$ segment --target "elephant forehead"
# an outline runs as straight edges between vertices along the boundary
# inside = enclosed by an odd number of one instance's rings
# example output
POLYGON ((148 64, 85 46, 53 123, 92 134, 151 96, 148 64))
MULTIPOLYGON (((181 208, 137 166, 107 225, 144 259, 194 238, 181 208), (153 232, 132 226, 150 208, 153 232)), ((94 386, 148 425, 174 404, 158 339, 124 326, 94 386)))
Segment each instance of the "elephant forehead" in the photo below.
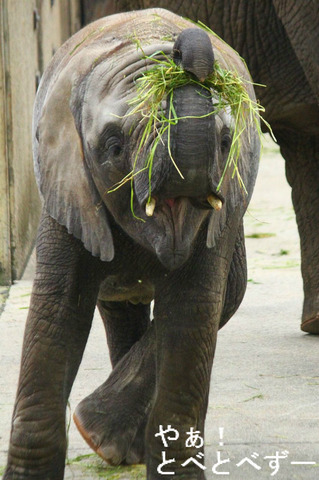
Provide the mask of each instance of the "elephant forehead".
POLYGON ((172 49, 172 43, 165 43, 157 42, 154 44, 146 47, 142 52, 137 50, 131 45, 130 49, 126 49, 113 57, 104 59, 100 64, 95 66, 86 82, 86 89, 81 101, 83 106, 82 117, 82 125, 87 135, 99 135, 109 122, 121 124, 125 123, 129 129, 134 119, 125 116, 130 108, 129 101, 136 96, 136 79, 144 73, 150 64, 153 65, 152 60, 145 58, 145 56, 150 57, 156 52, 162 52, 166 55, 170 54, 172 49))
POLYGON ((120 125, 127 110, 128 106, 113 93, 104 97, 100 103, 95 96, 91 96, 89 103, 85 103, 82 116, 82 132, 90 144, 94 144, 105 129, 105 126, 111 123, 120 125))
POLYGON ((232 127, 234 123, 234 119, 231 113, 231 109, 230 107, 226 107, 218 112, 218 114, 216 114, 216 128, 217 132, 220 132, 223 126, 226 126, 230 128, 232 127))
POLYGON ((103 132, 106 126, 110 124, 118 125, 121 129, 124 124, 131 124, 133 119, 126 116, 129 109, 129 99, 133 96, 130 92, 130 87, 123 85, 120 81, 116 87, 106 89, 104 85, 98 85, 94 87, 94 82, 87 91, 83 99, 82 120, 82 132, 89 143, 94 143, 103 132))

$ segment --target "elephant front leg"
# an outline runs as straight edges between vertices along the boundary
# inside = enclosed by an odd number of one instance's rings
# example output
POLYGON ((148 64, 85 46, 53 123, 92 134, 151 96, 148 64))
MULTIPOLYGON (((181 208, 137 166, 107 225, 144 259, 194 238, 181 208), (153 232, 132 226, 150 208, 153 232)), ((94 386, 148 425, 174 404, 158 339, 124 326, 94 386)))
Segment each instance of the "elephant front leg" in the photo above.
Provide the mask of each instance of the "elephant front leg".
POLYGON ((286 173, 288 181, 292 189, 292 198, 300 237, 301 255, 301 265, 304 288, 304 299, 301 329, 306 332, 319 335, 319 192, 318 188, 319 182, 319 137, 293 132, 275 132, 283 155, 286 161, 286 173))
POLYGON ((155 341, 154 328, 151 326, 139 341, 134 344, 126 355, 117 363, 108 379, 97 389, 77 406, 74 416, 75 422, 80 432, 91 448, 95 451, 105 460, 112 465, 139 463, 144 460, 144 439, 145 427, 153 399, 155 387, 155 341))
POLYGON ((218 330, 226 287, 228 263, 225 269, 215 264, 215 271, 226 273, 221 275, 216 273, 213 285, 211 278, 214 268, 211 264, 210 277, 205 275, 205 271, 191 279, 188 272, 179 275, 156 293, 154 314, 156 333, 156 397, 150 416, 146 434, 148 480, 158 480, 164 478, 186 478, 190 480, 205 479, 204 450, 203 444, 204 424, 208 401, 210 378, 218 330))
POLYGON ((98 306, 105 327, 112 365, 114 369, 109 378, 97 389, 79 404, 74 415, 75 422, 80 432, 89 445, 105 460, 114 465, 122 463, 139 463, 143 461, 145 453, 144 444, 145 427, 151 401, 153 399, 155 380, 155 365, 153 328, 150 327, 149 306, 141 304, 133 305, 128 302, 111 302, 99 301, 98 306))
POLYGON ((25 334, 22 355, 20 377, 13 417, 7 468, 4 475, 4 480, 59 480, 63 479, 66 445, 65 410, 71 387, 79 365, 89 332, 99 286, 94 289, 89 267, 83 263, 88 254, 82 251, 82 247, 65 230, 49 217, 44 217, 40 226, 37 244, 37 268, 25 334), (85 277, 87 285, 83 288, 85 277))
MULTIPOLYGON (((204 431, 204 423, 208 400, 210 378, 219 321, 219 315, 205 321, 203 317, 199 312, 198 306, 193 308, 188 304, 188 310, 185 314, 184 318, 186 325, 181 324, 177 326, 171 318, 160 317, 157 328, 157 396, 149 420, 146 439, 148 476, 148 480, 158 480, 165 475, 169 478, 185 478, 192 480, 205 478, 204 453, 203 441, 204 431), (196 316, 201 316, 201 325, 195 320, 196 316), (187 324, 191 317, 194 325, 187 324)), ((207 312, 211 311, 210 305, 203 305, 207 312)))

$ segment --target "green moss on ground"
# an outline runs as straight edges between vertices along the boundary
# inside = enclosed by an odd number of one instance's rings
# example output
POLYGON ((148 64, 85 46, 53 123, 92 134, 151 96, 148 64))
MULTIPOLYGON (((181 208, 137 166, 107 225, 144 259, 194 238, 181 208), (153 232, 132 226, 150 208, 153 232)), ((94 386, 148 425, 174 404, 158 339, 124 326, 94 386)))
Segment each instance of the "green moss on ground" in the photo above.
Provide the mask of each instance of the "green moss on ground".
POLYGON ((119 466, 114 467, 106 464, 100 457, 95 454, 88 454, 86 455, 81 455, 73 459, 69 459, 67 463, 72 471, 72 468, 79 468, 83 471, 102 479, 113 480, 146 480, 146 470, 145 465, 119 466))

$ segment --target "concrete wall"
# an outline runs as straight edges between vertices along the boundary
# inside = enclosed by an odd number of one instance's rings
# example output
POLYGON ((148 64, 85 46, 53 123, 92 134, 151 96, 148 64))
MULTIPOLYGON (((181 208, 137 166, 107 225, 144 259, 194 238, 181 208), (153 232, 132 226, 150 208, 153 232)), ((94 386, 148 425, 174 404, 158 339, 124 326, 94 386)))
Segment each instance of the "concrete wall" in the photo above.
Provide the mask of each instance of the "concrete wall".
POLYGON ((31 134, 33 104, 37 86, 42 73, 57 48, 73 33, 80 28, 80 0, 0 0, 0 284, 7 285, 21 276, 34 243, 41 208, 33 173, 31 134))

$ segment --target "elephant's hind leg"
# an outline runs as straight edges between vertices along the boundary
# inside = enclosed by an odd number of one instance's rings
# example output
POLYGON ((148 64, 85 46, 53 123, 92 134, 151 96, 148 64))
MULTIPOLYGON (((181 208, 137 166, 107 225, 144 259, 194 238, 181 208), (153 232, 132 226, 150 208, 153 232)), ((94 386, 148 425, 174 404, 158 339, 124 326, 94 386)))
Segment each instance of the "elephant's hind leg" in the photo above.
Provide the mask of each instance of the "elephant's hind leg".
POLYGON ((301 266, 304 285, 304 300, 301 329, 306 332, 319 335, 319 186, 319 137, 298 133, 294 131, 288 132, 274 132, 280 145, 282 154, 286 161, 286 173, 288 181, 292 189, 292 198, 300 236, 301 256, 301 266))
POLYGON ((139 340, 146 331, 150 325, 150 306, 139 303, 136 306, 129 302, 108 302, 99 300, 97 304, 102 318, 106 333, 112 366, 114 367, 118 362, 130 349, 135 342, 139 340))
POLYGON ((100 302, 100 309, 108 336, 111 358, 114 369, 107 381, 79 404, 74 414, 74 420, 80 432, 91 448, 109 463, 115 465, 122 463, 129 464, 143 462, 144 458, 144 436, 148 415, 152 401, 155 387, 155 347, 153 327, 149 327, 140 340, 137 339, 149 325, 149 306, 129 305, 127 312, 124 305, 116 304, 106 306, 104 302, 100 302), (127 325, 130 316, 133 324, 140 320, 140 324, 135 326, 134 332, 131 325, 127 325), (112 318, 108 321, 107 317, 112 314, 112 318))

